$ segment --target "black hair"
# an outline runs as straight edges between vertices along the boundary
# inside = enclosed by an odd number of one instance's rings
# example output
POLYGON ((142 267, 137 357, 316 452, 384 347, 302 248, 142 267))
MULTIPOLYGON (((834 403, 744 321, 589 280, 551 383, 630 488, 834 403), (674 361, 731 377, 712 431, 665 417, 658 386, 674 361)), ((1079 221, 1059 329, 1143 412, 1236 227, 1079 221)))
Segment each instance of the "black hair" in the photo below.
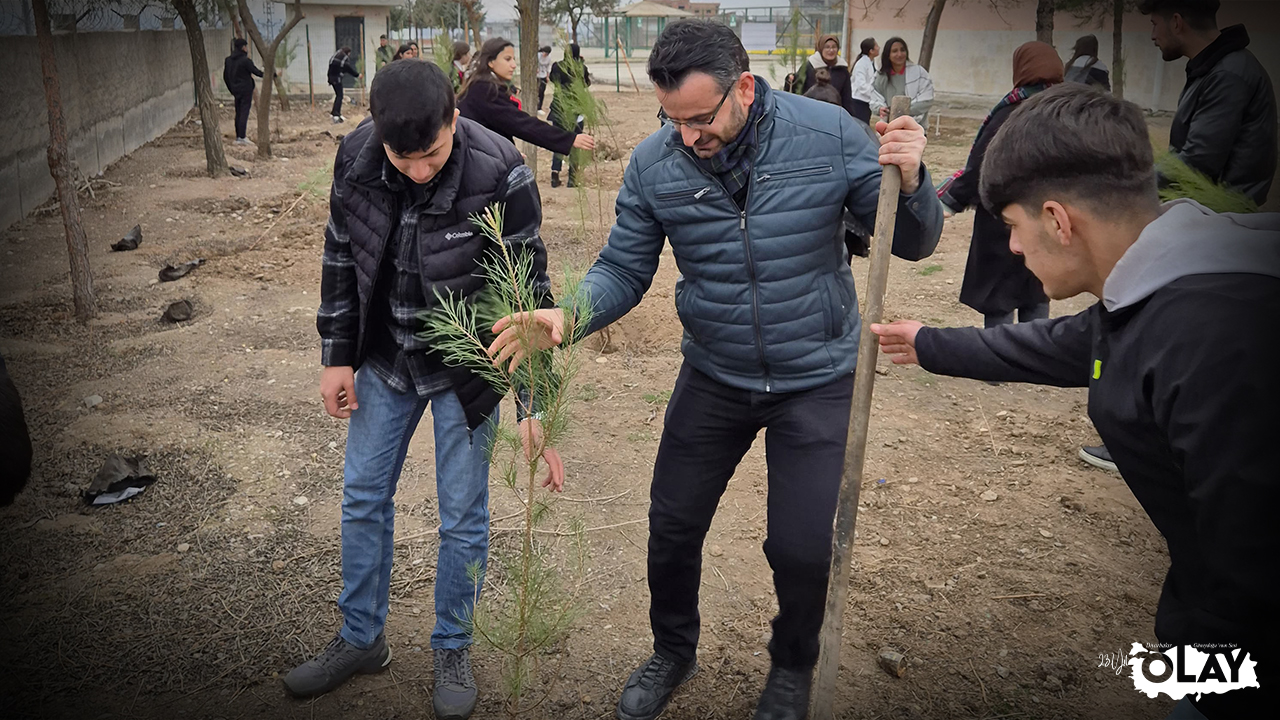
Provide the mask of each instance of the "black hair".
POLYGON ((854 61, 855 65, 863 56, 869 56, 871 51, 875 48, 876 42, 873 37, 869 37, 861 41, 859 54, 854 61))
POLYGON ((410 44, 406 43, 402 43, 394 54, 393 57, 393 61, 402 59, 405 52, 411 49, 410 44))
POLYGON ((570 43, 568 47, 569 49, 569 55, 571 59, 577 60, 581 60, 581 49, 579 44, 575 43, 570 43))
POLYGON ((235 38, 233 42, 233 46, 234 50, 240 50, 244 49, 248 45, 247 41, 243 38, 235 38))
POLYGON ((1193 28, 1197 30, 1211 30, 1217 27, 1216 15, 1221 6, 1220 0, 1140 0, 1138 8, 1143 15, 1157 14, 1167 19, 1176 14, 1181 15, 1186 22, 1193 28))
POLYGON ((692 72, 701 72, 711 76, 721 91, 727 91, 750 66, 747 54, 739 39, 728 26, 714 21, 689 19, 676 21, 666 27, 655 42, 648 61, 648 73, 651 80, 660 90, 671 91, 679 87, 692 72))
POLYGON ((340 48, 340 51, 348 55, 350 55, 352 51, 352 49, 348 46, 344 46, 340 48))
POLYGON ((381 40, 383 40, 387 39, 387 35, 383 34, 379 36, 380 41, 381 40))
POLYGON ((882 60, 880 73, 887 75, 891 73, 893 69, 892 63, 890 57, 894 45, 900 43, 907 55, 907 61, 910 62, 909 49, 904 39, 900 37, 892 37, 884 44, 880 59, 882 60))
POLYGON ((455 115, 455 98, 451 82, 434 62, 391 62, 375 75, 369 91, 369 103, 376 133, 382 141, 398 154, 405 155, 429 149, 436 140, 441 128, 452 123, 455 115))
POLYGON ((550 54, 552 50, 551 46, 545 45, 539 48, 538 52, 550 54))
POLYGON ((1001 128, 989 146, 980 170, 982 204, 997 217, 1009 205, 1018 204, 1037 217, 1044 200, 1059 198, 1125 214, 1136 208, 1158 205, 1153 152, 1144 115, 1138 106, 1095 88, 1069 83, 1052 87, 1021 103, 1001 128))
POLYGON ((830 70, 825 67, 817 68, 814 73, 815 83, 818 85, 829 85, 831 81, 831 77, 830 70))

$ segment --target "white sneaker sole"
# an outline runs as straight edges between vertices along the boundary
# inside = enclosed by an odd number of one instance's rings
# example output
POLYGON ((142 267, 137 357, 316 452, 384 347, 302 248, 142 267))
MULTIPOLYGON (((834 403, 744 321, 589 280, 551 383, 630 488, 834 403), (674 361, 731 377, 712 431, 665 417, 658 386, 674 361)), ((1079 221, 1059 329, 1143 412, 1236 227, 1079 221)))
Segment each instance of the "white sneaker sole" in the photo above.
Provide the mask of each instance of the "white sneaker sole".
POLYGON ((1114 472, 1118 472, 1118 468, 1114 462, 1110 462, 1092 455, 1081 448, 1078 452, 1078 456, 1081 460, 1090 465, 1097 468, 1114 472))

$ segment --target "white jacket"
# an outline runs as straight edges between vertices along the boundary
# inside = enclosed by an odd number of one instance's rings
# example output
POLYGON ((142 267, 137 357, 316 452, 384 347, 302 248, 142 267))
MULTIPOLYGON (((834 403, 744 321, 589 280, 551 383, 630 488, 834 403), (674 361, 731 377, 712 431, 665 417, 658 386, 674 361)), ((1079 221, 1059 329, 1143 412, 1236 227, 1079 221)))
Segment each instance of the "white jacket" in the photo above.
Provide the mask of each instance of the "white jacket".
POLYGON ((876 73, 875 62, 869 57, 863 54, 855 63, 852 74, 852 95, 853 99, 870 103, 873 98, 874 89, 873 84, 876 73))
MULTIPOLYGON (((934 87, 932 79, 924 68, 914 63, 908 62, 905 71, 905 95, 911 99, 911 115, 923 125, 926 121, 934 99, 934 87)), ((872 98, 870 102, 873 118, 877 116, 881 108, 889 106, 889 100, 884 97, 888 84, 888 75, 877 74, 873 82, 872 98)))

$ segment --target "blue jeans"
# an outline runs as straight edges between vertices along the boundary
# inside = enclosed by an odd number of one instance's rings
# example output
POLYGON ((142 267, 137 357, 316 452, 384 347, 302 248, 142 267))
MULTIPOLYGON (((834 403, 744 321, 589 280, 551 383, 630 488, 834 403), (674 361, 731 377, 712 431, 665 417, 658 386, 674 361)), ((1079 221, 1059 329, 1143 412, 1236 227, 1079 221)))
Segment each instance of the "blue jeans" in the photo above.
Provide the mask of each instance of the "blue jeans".
POLYGON ((438 512, 441 524, 435 587, 435 625, 431 638, 432 649, 454 649, 468 647, 472 640, 465 624, 471 616, 477 587, 467 571, 470 564, 479 564, 481 587, 486 566, 489 532, 487 447, 492 430, 488 423, 469 434, 461 404, 452 390, 423 399, 413 392, 399 394, 367 368, 355 376, 355 394, 359 406, 350 417, 346 451, 341 525, 343 589, 338 602, 344 618, 341 637, 360 648, 370 648, 384 628, 389 603, 389 587, 394 550, 394 494, 411 438, 427 406, 431 404, 434 426, 438 512))

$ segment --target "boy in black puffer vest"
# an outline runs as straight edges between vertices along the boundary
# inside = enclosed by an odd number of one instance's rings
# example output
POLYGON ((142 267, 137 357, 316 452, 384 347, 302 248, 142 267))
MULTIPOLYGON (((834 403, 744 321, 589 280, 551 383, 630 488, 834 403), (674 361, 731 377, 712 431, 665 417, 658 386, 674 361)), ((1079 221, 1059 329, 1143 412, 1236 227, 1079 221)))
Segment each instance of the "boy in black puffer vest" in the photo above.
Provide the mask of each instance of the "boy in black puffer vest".
MULTIPOLYGON (((439 353, 416 335, 423 329, 419 314, 436 308, 438 295, 471 296, 485 287, 479 264, 492 245, 469 218, 495 202, 504 206, 504 240, 511 252, 531 254, 534 280, 548 307, 552 302, 540 227, 540 200, 532 174, 513 144, 457 114, 451 81, 436 65, 423 62, 393 62, 376 75, 370 91, 371 117, 343 139, 335 159, 317 325, 322 341, 321 393, 330 416, 350 420, 345 460, 342 514, 343 627, 323 653, 292 671, 283 681, 291 694, 308 698, 334 689, 355 673, 379 672, 390 663, 390 647, 384 636, 393 550, 394 493, 413 432, 429 404, 433 416, 440 538, 435 587, 436 624, 430 641, 435 660, 435 717, 466 718, 474 710, 477 692, 468 657, 472 634, 462 619, 471 616, 477 584, 469 574, 469 565, 485 569, 489 531, 487 449, 500 396, 487 381, 464 368, 445 365, 439 353)), ((540 437, 539 420, 530 417, 522 428, 540 437)), ((564 479, 558 474, 551 486, 557 490, 564 479)))

